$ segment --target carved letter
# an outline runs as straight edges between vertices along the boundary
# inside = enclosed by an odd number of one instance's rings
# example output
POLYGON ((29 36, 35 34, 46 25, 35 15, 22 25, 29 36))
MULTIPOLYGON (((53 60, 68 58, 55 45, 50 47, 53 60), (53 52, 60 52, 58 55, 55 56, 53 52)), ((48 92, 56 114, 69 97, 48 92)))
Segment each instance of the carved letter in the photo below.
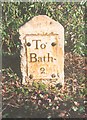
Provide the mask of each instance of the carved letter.
POLYGON ((34 53, 30 53, 30 62, 36 62, 37 61, 37 57, 36 59, 37 55, 34 53))
POLYGON ((50 53, 48 53, 48 62, 50 62, 50 58, 52 63, 53 61, 53 57, 50 57, 50 53))
POLYGON ((42 49, 46 48, 46 45, 45 44, 41 44, 40 46, 42 49))
POLYGON ((42 40, 33 40, 31 41, 36 41, 36 48, 34 49, 38 49, 38 42, 42 40))

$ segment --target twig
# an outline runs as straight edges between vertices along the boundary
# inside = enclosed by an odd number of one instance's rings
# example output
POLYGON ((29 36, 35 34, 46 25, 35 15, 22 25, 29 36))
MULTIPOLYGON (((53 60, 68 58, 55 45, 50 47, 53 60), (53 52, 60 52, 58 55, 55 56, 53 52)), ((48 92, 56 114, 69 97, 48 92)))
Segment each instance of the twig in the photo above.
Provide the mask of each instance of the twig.
POLYGON ((8 100, 14 97, 14 95, 10 96, 9 98, 5 98, 3 99, 8 100))
MULTIPOLYGON (((19 108, 20 107, 17 103, 17 106, 11 105, 13 104, 8 103, 4 109, 3 108, 2 113, 5 109, 6 110, 7 107, 10 106, 15 108, 19 108)), ((25 104, 24 103, 22 104, 21 105, 21 106, 25 104)))
POLYGON ((9 103, 7 105, 15 108, 19 108, 19 106, 15 106, 9 103))

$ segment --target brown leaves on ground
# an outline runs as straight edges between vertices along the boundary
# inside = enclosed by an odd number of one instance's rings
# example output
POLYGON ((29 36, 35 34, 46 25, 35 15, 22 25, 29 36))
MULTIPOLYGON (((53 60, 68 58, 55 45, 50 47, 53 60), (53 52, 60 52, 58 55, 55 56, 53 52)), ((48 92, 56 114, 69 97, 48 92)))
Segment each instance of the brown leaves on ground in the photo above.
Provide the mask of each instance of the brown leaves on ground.
POLYGON ((13 72, 10 68, 8 69, 3 70, 2 82, 2 86, 3 104, 3 116, 12 118, 10 117, 20 118, 18 117, 25 118, 56 118, 60 117, 65 118, 73 118, 71 117, 78 118, 83 118, 87 116, 85 110, 86 103, 85 96, 87 93, 87 91, 85 87, 86 79, 84 70, 85 64, 85 58, 80 56, 73 55, 70 53, 66 53, 65 56, 65 84, 64 89, 55 89, 55 93, 52 89, 48 90, 36 89, 35 87, 29 88, 29 86, 24 86, 19 83, 21 82, 17 75, 13 73, 13 72))

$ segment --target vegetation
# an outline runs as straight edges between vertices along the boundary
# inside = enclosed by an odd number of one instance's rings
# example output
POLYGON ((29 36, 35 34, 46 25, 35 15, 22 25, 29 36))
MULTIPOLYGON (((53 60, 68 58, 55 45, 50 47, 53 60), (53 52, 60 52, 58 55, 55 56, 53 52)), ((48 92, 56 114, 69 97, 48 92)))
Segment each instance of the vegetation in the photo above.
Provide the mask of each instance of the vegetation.
POLYGON ((70 118, 74 117, 83 118, 87 117, 85 110, 86 110, 86 102, 85 97, 87 94, 87 89, 85 88, 87 71, 85 67, 85 63, 84 59, 86 58, 87 52, 85 43, 87 42, 85 39, 85 8, 86 2, 85 4, 81 3, 68 2, 62 3, 64 2, 33 2, 35 3, 29 2, 11 2, 9 3, 7 2, 1 4, 2 6, 2 53, 3 57, 2 74, 3 72, 2 79, 2 85, 3 107, 3 118, 13 117, 18 118, 32 118, 32 117, 36 118, 39 116, 41 119, 42 117, 49 118, 53 118, 60 117, 65 118, 69 117, 70 118), (21 47, 21 43, 20 43, 18 30, 20 26, 31 19, 31 18, 40 14, 42 15, 46 15, 61 23, 64 27, 65 31, 65 84, 64 89, 52 88, 48 90, 45 85, 41 83, 37 84, 38 83, 34 82, 32 88, 27 85, 25 86, 21 85, 20 59, 19 56, 21 47))
POLYGON ((65 50, 67 51, 71 51, 74 53, 81 53, 79 54, 84 55, 86 54, 85 43, 85 5, 84 5, 80 3, 70 3, 50 2, 39 2, 31 3, 21 2, 15 3, 15 2, 13 3, 2 3, 2 30, 3 48, 3 52, 7 52, 11 54, 16 52, 21 49, 20 48, 19 36, 18 31, 19 27, 27 21, 31 19, 31 18, 40 14, 44 14, 52 18, 57 21, 58 21, 64 26, 65 30, 65 50))

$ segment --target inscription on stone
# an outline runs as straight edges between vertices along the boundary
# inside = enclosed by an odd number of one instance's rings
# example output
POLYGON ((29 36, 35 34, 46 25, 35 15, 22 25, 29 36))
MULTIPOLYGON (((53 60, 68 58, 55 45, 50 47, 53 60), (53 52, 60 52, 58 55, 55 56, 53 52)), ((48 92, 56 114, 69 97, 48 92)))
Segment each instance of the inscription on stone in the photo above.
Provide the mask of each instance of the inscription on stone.
POLYGON ((52 74, 56 74, 55 75, 54 79, 55 78, 59 77, 57 75, 57 54, 58 46, 57 39, 57 35, 52 35, 48 36, 46 35, 42 36, 41 35, 37 36, 33 36, 33 38, 32 40, 32 36, 26 36, 26 45, 29 43, 31 44, 31 46, 25 46, 27 47, 27 61, 28 77, 31 73, 33 75, 33 79, 50 79, 52 78, 52 74), (54 43, 56 43, 56 45, 54 46, 51 45, 54 43))
POLYGON ((26 79, 31 80, 51 80, 51 81, 55 79, 57 84, 58 83, 64 84, 64 30, 61 24, 53 20, 47 16, 43 15, 40 15, 35 17, 19 29, 21 44, 22 42, 21 57, 21 68, 23 79, 23 85, 26 81, 26 79))

